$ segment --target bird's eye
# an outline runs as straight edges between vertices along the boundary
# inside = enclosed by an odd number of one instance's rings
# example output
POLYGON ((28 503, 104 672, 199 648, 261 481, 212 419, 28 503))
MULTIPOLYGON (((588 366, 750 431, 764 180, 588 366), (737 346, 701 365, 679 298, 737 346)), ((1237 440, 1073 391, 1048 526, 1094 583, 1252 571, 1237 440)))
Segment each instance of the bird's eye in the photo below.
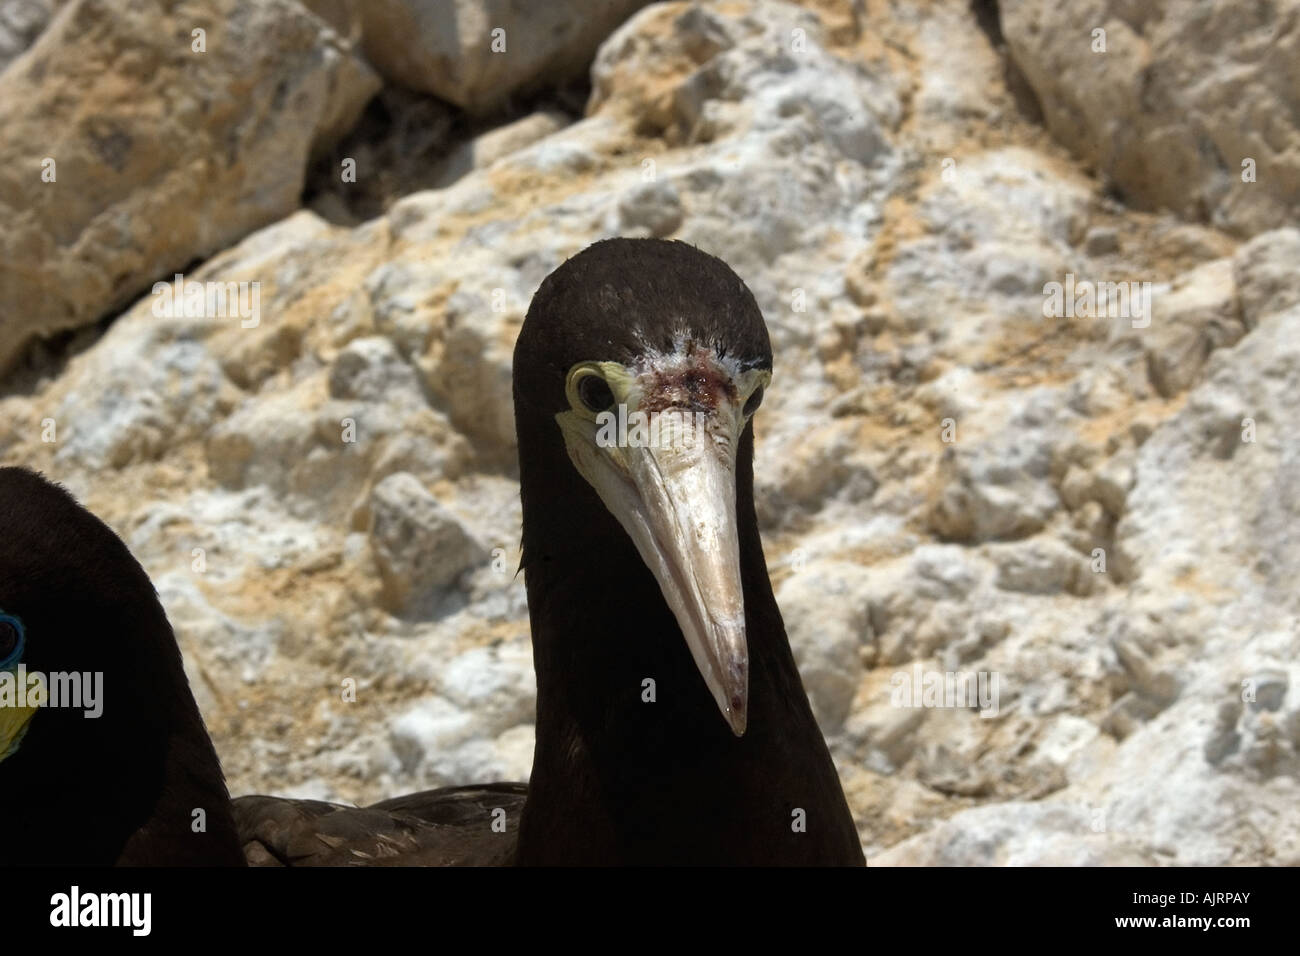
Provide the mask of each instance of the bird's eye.
POLYGON ((24 632, 21 622, 16 618, 8 615, 0 614, 0 668, 6 667, 17 661, 23 652, 24 644, 24 632))
POLYGON ((751 393, 744 406, 743 413, 746 417, 751 416, 758 408, 761 404, 764 396, 764 386, 761 385, 751 393))
POLYGON ((577 382, 577 390, 578 396, 582 403, 589 411, 596 413, 609 409, 614 405, 615 399, 611 389, 603 377, 596 374, 589 374, 584 376, 577 382))

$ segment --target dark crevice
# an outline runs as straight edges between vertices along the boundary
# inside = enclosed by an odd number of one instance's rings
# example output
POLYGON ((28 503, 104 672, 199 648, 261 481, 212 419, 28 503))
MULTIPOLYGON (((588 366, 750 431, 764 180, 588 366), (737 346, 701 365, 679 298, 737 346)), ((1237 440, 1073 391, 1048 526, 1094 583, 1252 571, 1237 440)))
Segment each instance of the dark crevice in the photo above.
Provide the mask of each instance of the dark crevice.
POLYGON ((998 6, 998 0, 971 0, 970 7, 978 26, 995 48, 1001 48, 1005 42, 1001 27, 1000 14, 998 6))
POLYGON ((1010 53, 1002 27, 999 0, 970 0, 970 9, 981 32, 985 35, 993 49, 999 54, 1003 65, 1003 80, 1020 114, 1024 119, 1037 125, 1044 125, 1044 113, 1036 94, 1010 53))
POLYGON ((389 84, 370 101, 356 125, 336 146, 313 159, 307 172, 302 203, 333 222, 350 226, 381 215, 396 201, 414 192, 446 186, 454 175, 443 162, 459 147, 485 132, 542 111, 560 112, 574 121, 582 117, 592 87, 585 73, 574 80, 526 94, 511 95, 499 109, 485 117, 473 117, 437 97, 389 84), (342 181, 342 163, 347 157, 356 161, 356 182, 342 181))
POLYGON ((142 298, 149 296, 154 283, 159 281, 169 283, 178 272, 187 277, 206 260, 196 257, 183 266, 142 285, 139 293, 128 297, 123 303, 92 321, 88 321, 76 328, 63 330, 47 335, 33 335, 22 347, 9 365, 0 370, 0 398, 34 395, 45 381, 59 377, 73 358, 90 348, 105 334, 114 322, 132 308, 142 298))
POLYGON ((59 377, 73 358, 85 351, 101 338, 119 313, 115 312, 89 325, 59 332, 49 336, 33 336, 22 348, 0 378, 0 399, 18 396, 30 396, 35 394, 45 382, 59 377))

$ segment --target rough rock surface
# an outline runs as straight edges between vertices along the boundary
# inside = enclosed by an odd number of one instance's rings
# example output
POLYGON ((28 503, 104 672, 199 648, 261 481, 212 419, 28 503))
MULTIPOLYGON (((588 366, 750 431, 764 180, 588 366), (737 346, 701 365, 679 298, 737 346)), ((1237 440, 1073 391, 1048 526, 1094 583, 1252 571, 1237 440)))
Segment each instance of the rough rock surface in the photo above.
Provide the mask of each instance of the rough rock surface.
POLYGON ((150 0, 124 5, 101 0, 71 0, 17 65, 0 76, 0 220, 7 224, 0 242, 0 370, 30 338, 83 326, 134 299, 153 282, 292 212, 299 203, 309 154, 345 133, 379 82, 346 41, 294 0, 246 4, 233 0, 194 0, 176 5, 150 0))
MULTIPOLYGON (((121 533, 157 582, 233 789, 372 801, 422 787, 528 775, 534 692, 522 580, 515 576, 519 524, 510 385, 511 347, 533 290, 568 255, 609 234, 683 238, 730 261, 758 297, 776 346, 775 378, 756 423, 758 504, 767 557, 793 646, 873 863, 1053 864, 1300 863, 1300 601, 1295 590, 1300 463, 1291 424, 1300 413, 1300 231, 1262 231, 1247 243, 1208 224, 1123 206, 1025 111, 1003 55, 964 0, 915 5, 711 1, 651 5, 606 38, 595 59, 588 115, 539 139, 524 135, 444 188, 417 192, 355 229, 300 210, 202 262, 192 279, 260 283, 260 323, 223 316, 155 316, 148 296, 66 357, 0 392, 0 461, 29 463, 64 481, 121 533), (455 560, 429 565, 428 548, 455 560)), ((1295 115, 1278 108, 1262 127, 1295 135, 1295 115)), ((1188 111, 1160 110, 1159 122, 1195 128, 1188 111)))
POLYGON ((399 613, 420 608, 433 602, 464 572, 484 560, 485 555, 466 529, 412 474, 402 472, 388 476, 374 488, 370 505, 371 518, 370 541, 385 588, 388 607, 399 613))
POLYGON ((412 89, 428 92, 477 114, 499 108, 511 94, 539 83, 562 81, 582 71, 605 36, 649 0, 589 0, 585 2, 518 3, 513 0, 367 0, 364 11, 365 51, 385 77, 412 89))
POLYGON ((440 162, 435 171, 435 186, 442 187, 450 185, 470 171, 490 165, 497 160, 529 145, 568 125, 571 119, 556 111, 541 111, 489 130, 455 147, 440 162))
POLYGON ((52 0, 0 0, 0 74, 29 47, 49 23, 54 7, 52 0))
POLYGON ((1254 5, 1225 0, 1191 4, 1133 2, 1129 0, 1000 0, 1002 24, 1011 54, 1037 95, 1051 132, 1110 180, 1134 203, 1149 208, 1164 207, 1247 236, 1300 219, 1300 131, 1294 119, 1300 106, 1300 1, 1288 0, 1254 5))

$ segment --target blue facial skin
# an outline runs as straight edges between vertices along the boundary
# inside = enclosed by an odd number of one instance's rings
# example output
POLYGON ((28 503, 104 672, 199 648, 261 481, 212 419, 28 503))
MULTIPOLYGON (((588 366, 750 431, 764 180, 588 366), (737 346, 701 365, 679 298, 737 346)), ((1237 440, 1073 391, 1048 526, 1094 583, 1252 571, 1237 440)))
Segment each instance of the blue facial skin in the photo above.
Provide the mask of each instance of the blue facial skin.
POLYGON ((21 658, 25 647, 25 630, 20 619, 0 611, 0 656, 0 669, 7 669, 18 662, 21 658), (8 646, 10 639, 16 631, 17 640, 11 650, 8 646))

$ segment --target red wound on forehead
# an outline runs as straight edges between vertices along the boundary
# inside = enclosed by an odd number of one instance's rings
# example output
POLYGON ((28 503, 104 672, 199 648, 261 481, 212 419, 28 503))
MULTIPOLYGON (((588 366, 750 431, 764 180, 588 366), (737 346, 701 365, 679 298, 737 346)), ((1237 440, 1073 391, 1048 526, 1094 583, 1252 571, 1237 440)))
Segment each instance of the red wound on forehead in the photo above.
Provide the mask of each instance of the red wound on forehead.
POLYGON ((649 363, 639 378, 644 396, 638 410, 648 413, 658 412, 671 408, 684 408, 692 411, 711 412, 716 410, 724 399, 734 402, 737 395, 736 388, 729 375, 719 367, 707 351, 696 347, 685 360, 677 358, 669 359, 665 367, 649 363))

